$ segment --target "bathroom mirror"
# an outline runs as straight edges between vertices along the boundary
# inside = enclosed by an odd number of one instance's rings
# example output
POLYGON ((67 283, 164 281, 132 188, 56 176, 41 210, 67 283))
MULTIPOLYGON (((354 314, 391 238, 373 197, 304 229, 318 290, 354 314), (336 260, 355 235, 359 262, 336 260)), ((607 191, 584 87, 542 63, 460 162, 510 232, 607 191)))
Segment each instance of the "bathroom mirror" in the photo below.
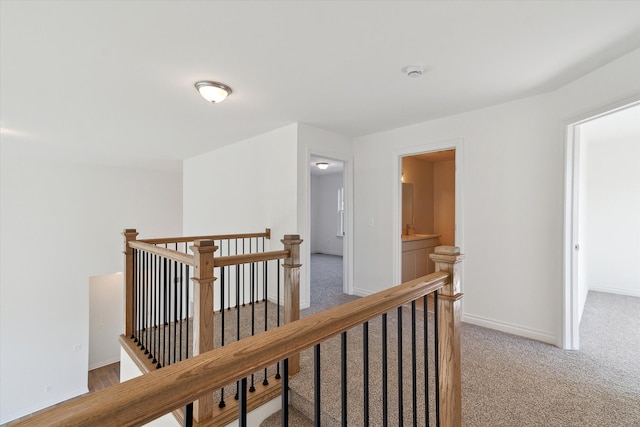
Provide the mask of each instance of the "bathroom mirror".
POLYGON ((407 224, 413 224, 413 183, 402 183, 402 233, 400 234, 405 234, 405 228, 407 224))

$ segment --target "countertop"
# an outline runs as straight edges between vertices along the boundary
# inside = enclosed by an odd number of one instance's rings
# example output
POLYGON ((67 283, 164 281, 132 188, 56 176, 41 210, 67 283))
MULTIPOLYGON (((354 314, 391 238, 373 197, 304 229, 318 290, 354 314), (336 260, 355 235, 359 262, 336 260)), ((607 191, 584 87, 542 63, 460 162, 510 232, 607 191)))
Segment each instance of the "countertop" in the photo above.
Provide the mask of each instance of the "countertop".
POLYGON ((404 241, 411 241, 425 239, 429 239, 439 237, 442 235, 438 234, 420 234, 404 235, 404 233, 401 237, 403 242, 404 241))

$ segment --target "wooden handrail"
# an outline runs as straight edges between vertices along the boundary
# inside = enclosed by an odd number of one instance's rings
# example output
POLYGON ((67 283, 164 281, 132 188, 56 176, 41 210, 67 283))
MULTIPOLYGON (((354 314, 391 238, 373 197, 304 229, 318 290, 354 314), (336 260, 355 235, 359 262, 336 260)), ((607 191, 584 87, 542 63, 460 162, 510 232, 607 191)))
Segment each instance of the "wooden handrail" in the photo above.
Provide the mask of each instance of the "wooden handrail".
POLYGON ((402 305, 410 302, 442 288, 451 281, 450 273, 437 272, 429 275, 351 302, 236 342, 192 358, 108 388, 76 399, 18 422, 17 426, 134 426, 141 425, 181 407, 203 395, 239 380, 257 371, 300 352, 402 305))
POLYGON ((237 255, 218 257, 215 258, 215 267, 220 267, 257 262, 267 261, 279 259, 286 259, 289 255, 289 250, 282 250, 280 251, 276 251, 262 252, 250 254, 237 255))
POLYGON ((247 233, 237 234, 210 235, 204 236, 196 236, 174 237, 160 238, 144 239, 140 239, 137 241, 154 244, 172 243, 193 242, 197 240, 225 240, 260 237, 264 237, 270 240, 271 232, 270 228, 266 228, 264 232, 247 233))
POLYGON ((194 264, 194 255, 156 246, 156 245, 148 243, 138 240, 134 241, 129 241, 129 247, 140 250, 155 254, 168 259, 186 264, 193 266, 194 264))

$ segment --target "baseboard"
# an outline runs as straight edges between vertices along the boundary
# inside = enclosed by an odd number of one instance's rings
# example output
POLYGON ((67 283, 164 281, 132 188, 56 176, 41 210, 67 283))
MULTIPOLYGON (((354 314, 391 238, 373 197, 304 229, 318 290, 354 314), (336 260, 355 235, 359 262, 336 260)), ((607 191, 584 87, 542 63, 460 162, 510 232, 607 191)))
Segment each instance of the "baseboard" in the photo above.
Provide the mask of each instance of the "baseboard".
POLYGON ((94 363, 89 365, 88 369, 89 371, 100 368, 106 366, 116 363, 120 361, 119 357, 111 359, 102 361, 94 363))
POLYGON ((364 297, 372 295, 376 293, 369 290, 368 290, 355 287, 353 289, 353 295, 361 297, 364 297))
POLYGON ((634 290, 619 288, 612 287, 608 286, 596 285, 589 284, 588 287, 589 291, 617 294, 620 295, 636 297, 640 297, 640 290, 634 290))
POLYGON ((3 414, 3 418, 0 420, 0 424, 4 425, 6 423, 12 422, 42 410, 82 395, 88 393, 88 387, 82 387, 72 391, 61 394, 54 399, 46 400, 38 404, 29 406, 25 409, 22 409, 17 411, 13 411, 7 415, 3 414))
POLYGON ((463 314, 462 319, 463 322, 507 333, 547 343, 553 345, 557 345, 559 341, 555 335, 542 331, 524 327, 506 322, 496 321, 496 320, 469 314, 463 314))

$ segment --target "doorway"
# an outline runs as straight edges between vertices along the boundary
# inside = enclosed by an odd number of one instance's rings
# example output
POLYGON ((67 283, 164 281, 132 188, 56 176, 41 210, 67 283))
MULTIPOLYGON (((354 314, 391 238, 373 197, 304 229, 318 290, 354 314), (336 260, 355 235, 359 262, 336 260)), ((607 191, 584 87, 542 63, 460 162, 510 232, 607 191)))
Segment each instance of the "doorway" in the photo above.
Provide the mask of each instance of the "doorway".
POLYGON ((343 161, 315 155, 311 155, 310 174, 310 285, 310 307, 314 310, 323 310, 341 303, 342 295, 347 292, 345 285, 345 265, 344 261, 347 250, 345 239, 347 231, 346 210, 347 206, 345 194, 345 166, 343 161))
POLYGON ((435 272, 435 267, 429 256, 437 246, 455 246, 455 149, 410 155, 402 157, 402 233, 402 283, 435 272))
POLYGON ((430 273, 435 269, 428 257, 435 247, 445 245, 463 247, 463 166, 462 162, 463 142, 461 139, 428 144, 396 151, 394 161, 398 185, 394 185, 396 205, 394 212, 394 251, 395 255, 394 270, 396 284, 430 273), (409 194, 413 197, 411 203, 406 203, 406 198, 409 194))
POLYGON ((565 204, 565 282, 563 348, 575 350, 579 348, 580 323, 589 291, 597 291, 640 297, 640 269, 628 260, 640 258, 640 224, 637 220, 640 215, 640 171, 640 101, 568 125, 565 204))

